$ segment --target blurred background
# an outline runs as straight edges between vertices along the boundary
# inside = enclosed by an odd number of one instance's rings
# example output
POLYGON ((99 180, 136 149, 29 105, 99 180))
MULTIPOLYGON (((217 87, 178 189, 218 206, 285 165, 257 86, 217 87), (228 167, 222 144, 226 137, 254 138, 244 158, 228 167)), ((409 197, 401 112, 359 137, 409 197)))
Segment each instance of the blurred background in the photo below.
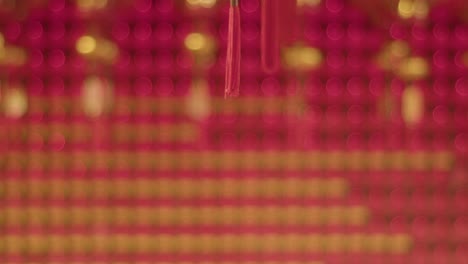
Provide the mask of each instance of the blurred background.
POLYGON ((242 53, 240 97, 224 99, 229 0, 0 0, 0 263, 213 263, 285 264, 379 263, 468 264, 468 2, 461 0, 298 0, 295 12, 278 14, 280 28, 291 37, 280 43, 279 70, 267 73, 261 68, 261 0, 240 0, 242 53))

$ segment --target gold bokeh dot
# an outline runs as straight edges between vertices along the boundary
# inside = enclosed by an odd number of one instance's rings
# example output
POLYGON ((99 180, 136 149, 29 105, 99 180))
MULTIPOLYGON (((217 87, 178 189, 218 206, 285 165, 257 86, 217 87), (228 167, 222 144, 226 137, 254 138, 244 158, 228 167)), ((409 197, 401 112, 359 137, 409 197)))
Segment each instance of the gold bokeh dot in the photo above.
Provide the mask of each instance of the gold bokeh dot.
POLYGON ((308 68, 313 68, 319 65, 322 59, 322 56, 319 50, 311 47, 303 47, 300 51, 300 60, 303 67, 308 68))
POLYGON ((26 94, 23 90, 16 88, 12 89, 9 89, 5 92, 3 100, 4 110, 4 112, 7 117, 14 118, 18 118, 22 116, 26 113, 28 106, 27 98, 26 94))
POLYGON ((307 46, 300 44, 294 46, 285 50, 283 58, 287 66, 294 69, 299 70, 308 71, 306 70, 311 70, 319 66, 322 61, 322 55, 321 51, 313 47, 307 46))
POLYGON ((199 33, 190 33, 185 39, 184 43, 187 48, 188 49, 192 51, 199 51, 205 48, 207 44, 207 40, 205 36, 203 34, 199 33))
POLYGON ((298 6, 316 6, 320 4, 321 2, 321 0, 298 0, 297 3, 298 6))
POLYGON ((421 90, 414 86, 409 86, 403 91, 401 109, 402 114, 403 118, 407 125, 413 125, 419 122, 423 118, 424 112, 424 96, 421 90))
POLYGON ((405 19, 411 18, 414 14, 414 8, 413 1, 411 0, 400 0, 398 4, 398 12, 399 16, 405 19))
POLYGON ((96 39, 90 36, 83 36, 79 38, 76 44, 76 48, 79 53, 84 54, 88 54, 93 52, 96 48, 96 39))
POLYGON ((398 13, 401 18, 406 19, 414 18, 419 19, 426 19, 429 12, 429 5, 427 1, 428 0, 400 0, 398 4, 398 13))
POLYGON ((407 80, 416 80, 421 79, 425 77, 429 74, 429 66, 425 59, 421 57, 409 57, 401 62, 401 63, 398 70, 398 74, 402 77, 407 80))
POLYGON ((193 6, 207 8, 211 8, 216 4, 217 0, 188 0, 186 1, 188 5, 193 6))
POLYGON ((196 120, 202 120, 210 114, 211 110, 211 106, 209 89, 208 84, 205 79, 195 79, 192 84, 190 94, 186 102, 186 110, 189 116, 196 120))
POLYGON ((112 102, 113 96, 112 91, 110 85, 107 81, 101 79, 95 76, 92 76, 85 80, 83 85, 82 96, 83 109, 86 114, 91 117, 97 117, 101 115, 110 110, 112 102))
POLYGON ((5 44, 5 42, 3 34, 0 33, 0 48, 3 48, 5 44))
POLYGON ((88 11, 90 10, 104 8, 107 4, 108 0, 78 0, 77 3, 78 8, 83 11, 88 11))
POLYGON ((398 41, 394 41, 389 44, 389 51, 393 56, 400 57, 405 57, 409 55, 410 53, 410 48, 407 42, 402 41, 400 40, 396 40, 398 41))

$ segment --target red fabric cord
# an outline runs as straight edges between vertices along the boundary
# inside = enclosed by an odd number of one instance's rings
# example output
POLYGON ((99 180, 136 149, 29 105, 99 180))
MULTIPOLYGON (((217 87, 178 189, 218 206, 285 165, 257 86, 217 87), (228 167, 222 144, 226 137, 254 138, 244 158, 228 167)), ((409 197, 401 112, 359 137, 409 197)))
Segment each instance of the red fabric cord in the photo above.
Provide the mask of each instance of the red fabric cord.
POLYGON ((297 11, 297 0, 281 0, 279 3, 279 9, 283 15, 278 16, 279 21, 280 39, 280 45, 289 45, 293 43, 296 39, 297 11))
POLYGON ((279 15, 278 11, 279 5, 279 0, 262 0, 261 32, 261 52, 262 66, 264 70, 268 73, 272 73, 278 70, 279 64, 279 30, 278 19, 279 15))
POLYGON ((231 5, 229 12, 228 44, 227 48, 226 69, 225 97, 239 96, 240 76, 241 47, 241 35, 240 16, 239 5, 231 5))

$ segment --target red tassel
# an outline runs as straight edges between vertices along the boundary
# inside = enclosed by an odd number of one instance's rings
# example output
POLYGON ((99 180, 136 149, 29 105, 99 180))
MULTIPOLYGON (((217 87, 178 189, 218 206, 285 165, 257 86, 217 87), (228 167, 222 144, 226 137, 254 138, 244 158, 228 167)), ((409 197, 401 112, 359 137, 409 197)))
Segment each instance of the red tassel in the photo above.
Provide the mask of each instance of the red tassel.
POLYGON ((241 37, 240 14, 238 0, 231 0, 231 4, 229 12, 228 44, 227 48, 226 69, 225 97, 239 96, 240 76, 241 47, 241 37))
POLYGON ((297 0, 281 0, 280 3, 279 9, 283 15, 279 16, 280 22, 279 24, 280 36, 281 41, 280 42, 281 46, 285 45, 289 45, 295 42, 296 36, 296 28, 297 6, 297 0))
POLYGON ((262 3, 261 33, 261 50, 262 66, 264 70, 268 73, 272 73, 278 70, 279 64, 279 29, 278 20, 279 14, 278 10, 279 4, 278 0, 263 0, 262 3))

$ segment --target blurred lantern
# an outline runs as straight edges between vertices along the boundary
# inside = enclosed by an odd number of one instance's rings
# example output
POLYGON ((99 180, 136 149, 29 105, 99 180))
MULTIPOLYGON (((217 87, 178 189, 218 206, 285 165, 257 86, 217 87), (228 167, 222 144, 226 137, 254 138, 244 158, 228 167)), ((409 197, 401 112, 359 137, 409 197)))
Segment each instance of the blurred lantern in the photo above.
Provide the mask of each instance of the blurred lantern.
POLYGON ((409 235, 405 234, 397 234, 393 236, 392 236, 389 242, 390 242, 389 251, 392 253, 400 254, 409 252, 413 244, 413 240, 412 239, 409 235))
POLYGON ((217 2, 217 0, 186 0, 186 5, 187 3, 188 7, 194 8, 192 7, 199 8, 211 8, 215 6, 217 2))
POLYGON ((93 15, 99 14, 101 12, 107 12, 111 9, 118 8, 124 9, 129 8, 135 5, 136 0, 75 0, 76 6, 80 12, 80 15, 88 16, 93 15))
POLYGON ((0 34, 0 65, 4 65, 15 66, 22 65, 25 63, 26 59, 26 54, 24 50, 24 49, 16 47, 11 45, 7 45, 4 38, 2 34, 0 34))
POLYGON ((210 35, 206 33, 196 32, 192 32, 186 36, 184 43, 187 50, 191 52, 195 60, 194 71, 194 75, 190 91, 186 101, 186 110, 188 115, 194 119, 199 121, 207 117, 211 111, 210 106, 210 96, 208 84, 204 77, 200 76, 202 71, 211 65, 214 61, 216 53, 216 46, 214 38, 210 35))
POLYGON ((113 63, 118 55, 118 47, 112 42, 104 38, 91 35, 84 35, 77 40, 76 44, 76 48, 77 52, 81 54, 87 58, 91 60, 96 61, 107 63, 113 63))
POLYGON ((304 112, 305 104, 303 101, 303 93, 302 95, 306 74, 309 72, 319 67, 323 59, 321 51, 313 47, 307 46, 301 43, 297 43, 290 47, 284 49, 282 55, 283 59, 283 63, 287 69, 297 72, 300 84, 300 89, 297 90, 294 97, 292 101, 293 105, 296 109, 298 114, 302 115, 304 112))
POLYGON ((420 88, 412 85, 405 89, 402 95, 402 116, 407 125, 413 126, 422 119, 424 112, 424 96, 420 88))
POLYGON ((102 9, 106 7, 108 3, 108 0, 77 0, 77 6, 81 12, 88 12, 102 9))
POLYGON ((196 32, 192 32, 185 37, 184 44, 186 49, 190 51, 193 55, 195 60, 195 64, 199 67, 204 68, 210 65, 214 62, 216 47, 215 41, 213 37, 206 33, 196 32))
POLYGON ((86 114, 91 117, 97 117, 102 115, 110 111, 112 106, 113 100, 113 94, 112 87, 108 81, 102 78, 95 76, 91 76, 84 81, 82 89, 82 98, 83 109, 86 114))
POLYGON ((401 18, 406 19, 410 19, 412 18, 421 20, 427 18, 427 16, 429 12, 429 1, 427 0, 400 0, 398 4, 398 14, 401 18))
POLYGON ((4 94, 2 98, 3 109, 5 116, 15 119, 22 117, 26 113, 28 106, 27 96, 25 92, 21 88, 17 87, 10 88, 4 89, 4 94))
POLYGON ((424 58, 420 57, 411 57, 404 59, 399 65, 399 66, 397 70, 397 74, 401 77, 406 80, 411 81, 422 79, 426 77, 429 73, 429 66, 427 62, 424 58))
POLYGON ((411 51, 408 43, 398 40, 397 41, 393 41, 383 47, 382 51, 377 55, 377 64, 383 69, 389 71, 394 71, 398 69, 405 58, 409 56, 411 51))
MULTIPOLYGON (((0 90, 0 99, 2 103, 3 107, 3 111, 6 116, 12 118, 19 118, 25 114, 28 107, 27 97, 24 91, 19 87, 7 87, 4 83, 0 90), (1 94, 1 90, 3 90, 3 94, 1 94)), ((20 48, 10 45, 6 44, 5 40, 2 34, 0 34, 0 66, 5 66, 7 67, 3 70, 8 77, 9 71, 13 70, 12 66, 19 66, 24 64, 26 60, 26 55, 24 50, 20 48)))
MULTIPOLYGON (((414 85, 410 85, 404 89, 401 99, 401 112, 403 119, 408 126, 413 126, 422 120, 424 113, 425 104, 424 99, 424 95, 420 88, 414 85)), ((427 72, 427 68, 424 66, 415 65, 416 69, 410 70, 406 75, 407 79, 412 80, 416 80, 421 79, 426 76, 427 72)), ((414 62, 417 64, 423 62, 414 62)))
POLYGON ((318 6, 321 2, 321 0, 297 0, 297 4, 299 7, 314 6, 318 6))
POLYGON ((383 1, 361 0, 352 0, 353 4, 354 4, 369 15, 375 24, 387 27, 392 23, 399 17, 404 20, 413 19, 419 20, 426 19, 429 13, 430 7, 437 0, 389 0, 383 1))
MULTIPOLYGON (((410 48, 406 42, 400 41, 393 41, 383 47, 382 51, 377 56, 376 62, 379 67, 384 70, 399 77, 409 83, 426 78, 429 74, 430 71, 428 62, 422 57, 412 56, 410 48)), ((422 92, 418 88, 411 84, 403 93, 401 100, 401 112, 403 119, 407 125, 412 126, 422 119, 424 110, 424 101, 422 92)), ((397 99, 393 97, 388 87, 384 92, 379 100, 379 109, 387 119, 393 111, 394 105, 397 99)))
POLYGON ((186 99, 186 109, 188 116, 189 116, 196 120, 202 120, 209 116, 211 110, 211 106, 209 90, 208 83, 203 79, 195 79, 192 84, 189 95, 186 99))
POLYGON ((303 45, 302 43, 298 43, 291 47, 285 49, 283 53, 283 60, 286 67, 299 72, 305 72, 313 70, 320 66, 323 58, 321 51, 313 47, 303 45))

